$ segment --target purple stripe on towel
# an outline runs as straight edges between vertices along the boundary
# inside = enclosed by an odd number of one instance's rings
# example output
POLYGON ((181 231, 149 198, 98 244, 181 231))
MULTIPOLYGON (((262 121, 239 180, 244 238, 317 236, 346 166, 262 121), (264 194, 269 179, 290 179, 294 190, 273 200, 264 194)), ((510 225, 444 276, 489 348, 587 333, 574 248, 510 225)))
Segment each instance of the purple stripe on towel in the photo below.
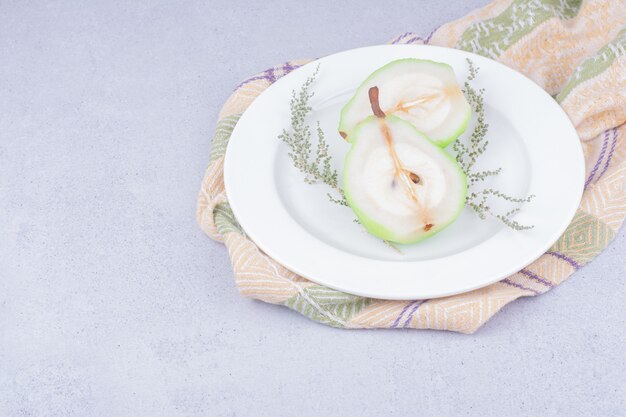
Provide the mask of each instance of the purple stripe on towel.
POLYGON ((407 32, 399 36, 393 41, 392 40, 392 44, 397 44, 403 39, 408 36, 412 34, 412 32, 407 32))
POLYGON ((524 290, 529 291, 537 295, 541 293, 533 289, 525 287, 512 281, 508 278, 506 278, 500 281, 511 286, 524 290))
POLYGON ((407 310, 416 303, 419 301, 414 301, 412 302, 407 304, 403 309, 400 314, 396 319, 392 325, 391 328, 393 328, 397 327, 401 319, 407 310))
POLYGON ((401 35, 394 40, 391 44, 398 44, 401 42, 404 44, 411 44, 417 41, 421 41, 425 44, 428 44, 434 34, 441 26, 438 26, 428 34, 426 38, 417 35, 411 32, 407 32, 401 35), (409 38, 406 40, 404 39, 409 38))
POLYGON ((438 26, 430 32, 424 41, 424 44, 429 44, 429 43, 431 39, 434 34, 441 26, 438 26))
POLYGON ((277 76, 276 72, 277 68, 272 68, 265 70, 262 74, 250 78, 245 80, 239 84, 236 88, 237 89, 248 83, 258 80, 267 80, 271 83, 273 83, 279 78, 302 66, 303 65, 292 65, 287 62, 280 67, 283 73, 281 76, 277 76))
POLYGON ((601 178, 608 169, 616 146, 617 140, 617 128, 614 127, 612 130, 613 134, 612 142, 611 147, 609 151, 605 165, 602 171, 598 177, 597 181, 601 178))
POLYGON ((523 269, 519 272, 526 276, 538 282, 551 288, 553 287, 553 284, 546 280, 540 277, 534 273, 525 269, 523 269))
POLYGON ((405 42, 403 43, 408 44, 410 44, 419 40, 422 40, 423 42, 423 38, 419 36, 414 36, 405 42))
POLYGON ((577 270, 580 269, 581 265, 571 258, 561 253, 552 251, 548 251, 550 252, 546 252, 546 254, 556 257, 567 262, 571 265, 577 270))
POLYGON ((418 301, 407 317, 407 318, 404 324, 403 323, 403 328, 407 327, 407 326, 410 322, 413 316, 417 310, 426 300, 420 300, 422 301, 418 301))
POLYGON ((602 147, 597 161, 588 178, 585 183, 584 188, 586 189, 589 185, 593 179, 605 155, 608 143, 609 135, 609 130, 607 129, 604 133, 604 139, 602 147))

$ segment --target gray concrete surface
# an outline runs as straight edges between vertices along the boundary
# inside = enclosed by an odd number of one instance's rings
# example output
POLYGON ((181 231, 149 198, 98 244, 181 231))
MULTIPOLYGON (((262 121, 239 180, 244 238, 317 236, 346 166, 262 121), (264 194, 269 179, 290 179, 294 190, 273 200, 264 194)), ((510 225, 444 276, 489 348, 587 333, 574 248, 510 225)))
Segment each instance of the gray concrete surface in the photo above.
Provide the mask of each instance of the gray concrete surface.
POLYGON ((90 2, 64 0, 35 2, 2 0, 0 10, 0 416, 368 416, 401 415, 552 416, 623 415, 626 408, 625 317, 626 238, 624 231, 601 256, 551 293, 511 304, 474 336, 438 332, 336 330, 312 322, 288 310, 241 298, 235 290, 225 248, 202 235, 195 222, 195 204, 217 112, 233 87, 245 77, 289 58, 313 57, 355 47, 381 43, 404 31, 424 33, 485 3, 481 0, 427 1, 287 1, 112 1, 90 2))

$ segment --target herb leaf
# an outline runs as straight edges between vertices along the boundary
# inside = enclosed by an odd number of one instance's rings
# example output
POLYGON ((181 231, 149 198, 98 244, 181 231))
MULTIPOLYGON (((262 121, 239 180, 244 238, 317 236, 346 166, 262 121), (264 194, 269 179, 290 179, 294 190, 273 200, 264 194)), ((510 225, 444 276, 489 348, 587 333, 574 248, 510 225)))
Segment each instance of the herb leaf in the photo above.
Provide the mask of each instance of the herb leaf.
POLYGON ((500 174, 502 168, 491 170, 476 170, 474 167, 479 158, 487 149, 489 142, 486 138, 489 126, 485 121, 484 106, 484 89, 476 90, 471 84, 478 74, 479 68, 468 58, 469 74, 464 84, 463 91, 477 118, 477 123, 466 145, 459 140, 454 142, 453 149, 456 153, 456 159, 468 179, 468 193, 466 199, 466 205, 474 210, 482 220, 489 215, 498 219, 507 226, 518 231, 531 229, 535 226, 521 224, 512 218, 519 212, 519 208, 513 209, 503 214, 494 212, 489 205, 489 196, 513 203, 524 203, 529 202, 534 198, 534 194, 523 198, 513 197, 494 189, 490 188, 479 190, 475 190, 477 184, 488 178, 500 174))
POLYGON ((338 175, 337 170, 333 169, 331 163, 332 158, 329 152, 329 146, 325 139, 325 135, 318 121, 316 129, 317 141, 315 148, 315 156, 313 153, 312 132, 305 120, 312 110, 309 101, 315 95, 310 89, 319 71, 319 64, 312 75, 307 78, 300 88, 299 92, 293 91, 290 103, 291 115, 291 125, 289 130, 284 129, 278 137, 291 148, 288 154, 292 160, 295 167, 304 174, 304 181, 310 184, 323 183, 329 186, 340 196, 336 199, 329 192, 328 196, 330 201, 347 207, 343 191, 338 184, 338 175))

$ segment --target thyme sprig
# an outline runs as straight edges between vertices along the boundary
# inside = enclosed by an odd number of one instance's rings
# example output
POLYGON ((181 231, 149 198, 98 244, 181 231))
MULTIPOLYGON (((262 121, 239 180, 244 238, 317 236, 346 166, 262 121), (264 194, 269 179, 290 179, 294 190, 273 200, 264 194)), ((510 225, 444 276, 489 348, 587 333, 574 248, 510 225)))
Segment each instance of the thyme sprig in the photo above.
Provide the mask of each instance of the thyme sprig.
MULTIPOLYGON (((319 70, 319 64, 315 70, 305 81, 298 92, 293 90, 290 102, 291 118, 290 130, 283 129, 278 138, 290 147, 289 155, 295 167, 303 173, 305 182, 309 184, 324 183, 333 189, 339 198, 334 197, 331 193, 326 193, 330 201, 342 206, 348 207, 343 190, 338 183, 338 175, 337 170, 333 169, 331 163, 331 157, 324 133, 320 126, 319 121, 317 123, 317 141, 315 158, 312 158, 312 135, 306 119, 312 109, 308 101, 315 95, 310 89, 318 74, 319 70)), ((393 243, 383 239, 384 243, 398 253, 403 254, 393 243)), ((360 225, 357 218, 353 220, 360 225)))
POLYGON ((494 212, 489 203, 489 196, 513 203, 522 203, 529 202, 534 198, 534 194, 523 198, 516 198, 491 188, 476 190, 476 184, 481 182, 490 177, 496 176, 501 173, 502 167, 494 170, 476 170, 474 167, 479 158, 487 149, 489 142, 486 138, 489 126, 485 121, 484 106, 484 89, 476 90, 470 83, 476 78, 479 68, 468 58, 469 74, 464 84, 463 91, 476 116, 477 120, 475 128, 466 144, 458 140, 453 144, 453 149, 456 153, 456 159, 468 179, 468 193, 466 199, 466 205, 474 210, 482 220, 489 215, 498 219, 507 226, 515 230, 526 230, 531 229, 535 226, 521 224, 512 218, 521 210, 517 207, 503 214, 494 212))
POLYGON ((278 138, 290 147, 289 155, 295 167, 304 174, 304 181, 309 184, 323 183, 329 186, 338 194, 339 198, 334 197, 328 192, 329 200, 340 205, 347 206, 343 191, 338 184, 338 175, 337 170, 332 168, 328 144, 325 139, 325 135, 318 121, 316 126, 317 142, 315 149, 315 155, 313 156, 312 132, 305 119, 312 109, 309 103, 314 94, 310 89, 319 71, 319 64, 314 72, 306 79, 297 93, 294 89, 290 102, 291 116, 291 125, 289 130, 284 129, 278 138))

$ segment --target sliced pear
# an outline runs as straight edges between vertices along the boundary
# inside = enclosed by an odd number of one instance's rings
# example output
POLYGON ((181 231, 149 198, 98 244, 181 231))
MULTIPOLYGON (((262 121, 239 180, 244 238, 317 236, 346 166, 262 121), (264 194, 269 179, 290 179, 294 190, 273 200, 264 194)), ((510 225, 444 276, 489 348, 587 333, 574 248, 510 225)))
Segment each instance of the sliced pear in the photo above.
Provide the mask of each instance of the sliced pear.
POLYGON ((465 130, 471 114, 471 109, 457 81, 453 70, 449 65, 432 61, 408 58, 394 61, 382 67, 373 73, 360 85, 352 98, 342 109, 339 130, 341 136, 352 142, 353 131, 356 125, 372 114, 368 94, 370 87, 377 86, 380 90, 380 107, 385 114, 396 116, 410 123, 438 146, 444 147, 451 143, 465 130))
POLYGON ((347 201, 364 227, 372 234, 385 240, 405 244, 414 243, 437 233, 453 222, 463 209, 467 188, 465 175, 455 160, 446 152, 432 143, 411 124, 396 116, 386 116, 377 103, 378 90, 374 86, 369 92, 369 97, 372 101, 370 112, 374 113, 355 127, 351 135, 352 146, 346 157, 344 168, 344 190, 347 201))

